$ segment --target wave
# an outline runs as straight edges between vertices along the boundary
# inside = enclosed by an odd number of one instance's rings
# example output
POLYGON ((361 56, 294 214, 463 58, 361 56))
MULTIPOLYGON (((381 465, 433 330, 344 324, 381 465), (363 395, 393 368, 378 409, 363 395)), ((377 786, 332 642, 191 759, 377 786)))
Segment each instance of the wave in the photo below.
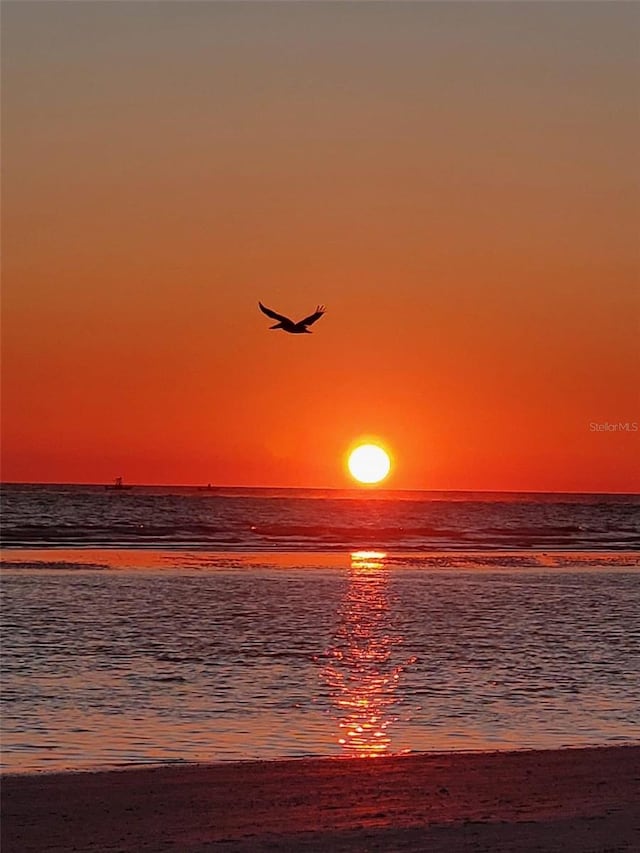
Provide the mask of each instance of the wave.
POLYGON ((465 549, 493 551, 503 549, 640 550, 640 535, 634 530, 615 530, 604 532, 571 525, 547 528, 525 526, 513 529, 492 528, 472 530, 428 527, 368 528, 278 524, 273 525, 250 526, 244 531, 235 533, 205 526, 186 528, 148 527, 143 530, 122 525, 114 528, 84 526, 33 526, 4 531, 3 548, 81 547, 164 548, 222 550, 340 550, 366 547, 408 551, 417 550, 456 550, 465 549))

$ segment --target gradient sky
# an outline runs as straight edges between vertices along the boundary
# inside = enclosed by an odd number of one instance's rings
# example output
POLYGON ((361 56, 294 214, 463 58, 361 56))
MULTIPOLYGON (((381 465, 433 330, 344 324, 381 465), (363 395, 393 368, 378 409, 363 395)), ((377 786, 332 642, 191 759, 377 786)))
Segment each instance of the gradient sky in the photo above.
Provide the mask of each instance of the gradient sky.
POLYGON ((3 480, 105 482, 120 474, 130 482, 314 486, 347 486, 344 452, 360 435, 379 436, 393 452, 396 468, 387 485, 397 488, 640 491, 640 432, 594 432, 591 423, 640 422, 640 109, 640 3, 377 3, 7 2, 3 4, 3 480), (304 338, 270 331, 256 300, 299 318, 325 302, 328 314, 304 338))

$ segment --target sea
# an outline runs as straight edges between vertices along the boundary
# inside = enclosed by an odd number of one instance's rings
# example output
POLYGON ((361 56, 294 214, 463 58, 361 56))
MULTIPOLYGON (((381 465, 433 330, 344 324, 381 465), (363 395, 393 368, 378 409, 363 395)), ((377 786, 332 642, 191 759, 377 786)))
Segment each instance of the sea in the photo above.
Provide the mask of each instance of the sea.
POLYGON ((20 484, 2 486, 2 678, 1 765, 3 773, 77 771, 156 764, 327 756, 373 758, 396 753, 537 749, 640 743, 640 495, 399 492, 395 491, 73 486, 20 484))

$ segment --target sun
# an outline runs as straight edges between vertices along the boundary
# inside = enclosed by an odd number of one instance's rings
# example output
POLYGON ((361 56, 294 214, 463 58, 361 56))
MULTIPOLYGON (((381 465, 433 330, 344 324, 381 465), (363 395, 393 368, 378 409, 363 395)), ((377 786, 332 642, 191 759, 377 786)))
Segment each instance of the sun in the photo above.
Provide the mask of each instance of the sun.
POLYGON ((365 484, 373 484, 381 482, 389 473, 391 465, 390 457, 383 448, 375 444, 361 444, 350 453, 348 460, 348 467, 351 474, 358 482, 365 484))

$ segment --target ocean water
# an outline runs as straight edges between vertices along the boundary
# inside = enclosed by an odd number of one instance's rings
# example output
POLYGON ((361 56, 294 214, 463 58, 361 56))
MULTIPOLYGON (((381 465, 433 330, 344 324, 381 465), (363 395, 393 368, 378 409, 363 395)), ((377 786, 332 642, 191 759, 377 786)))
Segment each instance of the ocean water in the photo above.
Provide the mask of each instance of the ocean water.
POLYGON ((13 486, 3 488, 2 655, 2 769, 11 772, 107 767, 160 762, 212 761, 316 755, 369 757, 414 750, 518 749, 640 742, 640 498, 623 496, 455 495, 143 489, 120 492, 94 487, 13 486))
POLYGON ((102 486, 42 486, 16 485, 2 487, 3 542, 5 547, 100 547, 205 549, 215 551, 343 551, 372 548, 408 551, 513 550, 640 550, 640 495, 571 495, 413 492, 296 490, 285 489, 165 488, 139 487, 121 492, 102 486))

